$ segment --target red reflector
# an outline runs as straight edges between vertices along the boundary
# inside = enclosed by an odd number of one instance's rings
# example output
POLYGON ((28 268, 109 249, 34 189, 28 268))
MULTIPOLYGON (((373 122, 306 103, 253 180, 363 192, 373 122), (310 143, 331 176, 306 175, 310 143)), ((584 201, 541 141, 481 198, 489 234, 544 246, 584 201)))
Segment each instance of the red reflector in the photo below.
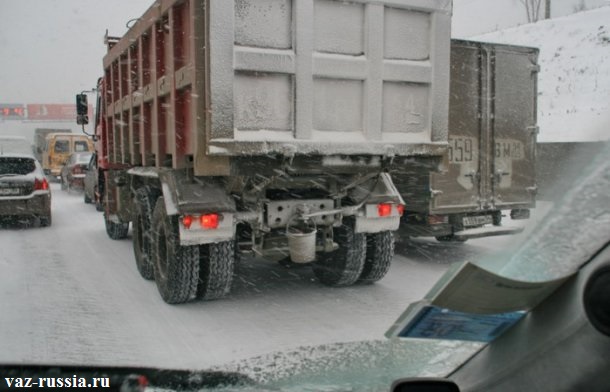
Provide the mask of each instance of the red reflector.
POLYGON ((207 215, 202 215, 200 218, 200 224, 202 228, 207 229, 215 229, 218 227, 219 221, 219 215, 217 214, 205 214, 207 215))
POLYGON ((390 204, 385 203, 381 203, 379 204, 378 205, 378 213, 380 217, 383 217, 391 215, 392 205, 390 204))
POLYGON ((400 216, 402 216, 403 215, 405 210, 405 206, 401 204, 398 204, 397 206, 397 210, 400 216))
POLYGON ((182 223, 186 229, 189 229, 191 226, 193 221, 193 217, 189 215, 185 215, 187 216, 183 216, 182 221, 182 223))
POLYGON ((42 180, 36 178, 34 184, 34 190, 47 190, 50 188, 46 179, 42 179, 42 180))

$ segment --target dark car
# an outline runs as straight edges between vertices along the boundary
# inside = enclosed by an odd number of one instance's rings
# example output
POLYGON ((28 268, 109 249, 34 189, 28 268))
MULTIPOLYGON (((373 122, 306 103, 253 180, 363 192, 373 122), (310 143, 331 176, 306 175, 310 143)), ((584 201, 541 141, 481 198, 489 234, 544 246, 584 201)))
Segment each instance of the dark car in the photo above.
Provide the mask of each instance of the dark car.
POLYGON ((84 182, 84 202, 88 204, 95 202, 96 210, 102 211, 102 207, 100 193, 98 189, 98 181, 97 158, 97 154, 93 153, 86 169, 85 177, 84 182))
POLYGON ((39 162, 32 156, 17 154, 0 155, 0 218, 39 217, 41 226, 51 226, 51 190, 39 162))
POLYGON ((87 166, 91 160, 92 152, 80 152, 71 154, 61 170, 60 176, 61 178, 61 189, 65 190, 78 189, 84 189, 84 183, 87 166))

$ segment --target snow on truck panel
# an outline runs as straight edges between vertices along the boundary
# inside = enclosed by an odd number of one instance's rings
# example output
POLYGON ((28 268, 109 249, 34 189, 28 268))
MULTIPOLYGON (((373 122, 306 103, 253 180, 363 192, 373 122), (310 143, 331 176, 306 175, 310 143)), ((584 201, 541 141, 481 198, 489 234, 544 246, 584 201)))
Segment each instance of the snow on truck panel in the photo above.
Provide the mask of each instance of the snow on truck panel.
POLYGON ((198 7, 196 1, 155 3, 123 38, 112 42, 104 64, 109 94, 106 103, 110 128, 121 128, 130 122, 127 113, 137 109, 153 127, 144 131, 152 135, 166 133, 167 139, 158 143, 152 136, 151 153, 156 156, 173 155, 173 167, 179 167, 185 155, 194 155, 195 168, 208 155, 255 155, 285 152, 286 145, 300 154, 387 154, 387 144, 393 144, 398 155, 440 154, 447 142, 451 0, 392 0, 378 1, 358 0, 343 2, 331 0, 208 0, 206 7, 198 7), (169 34, 179 29, 195 29, 196 34, 169 34), (127 66, 126 58, 141 57, 127 66), (172 122, 173 117, 185 119, 179 124, 172 122), (153 51, 154 40, 163 44, 153 51), (161 108, 156 115, 151 107, 161 108))
POLYGON ((256 130, 266 130, 261 140, 269 141, 269 132, 275 132, 274 139, 317 139, 319 135, 311 131, 320 131, 328 142, 358 139, 357 143, 392 140, 407 143, 420 142, 410 134, 424 134, 429 142, 433 129, 446 130, 446 103, 444 98, 447 87, 448 47, 449 22, 447 2, 431 2, 425 7, 416 1, 368 2, 343 2, 320 0, 298 3, 288 0, 240 1, 217 1, 211 3, 211 14, 215 16, 211 31, 212 103, 216 115, 212 121, 212 139, 227 138, 252 141, 257 139, 256 130), (232 19, 235 25, 223 22, 232 19))

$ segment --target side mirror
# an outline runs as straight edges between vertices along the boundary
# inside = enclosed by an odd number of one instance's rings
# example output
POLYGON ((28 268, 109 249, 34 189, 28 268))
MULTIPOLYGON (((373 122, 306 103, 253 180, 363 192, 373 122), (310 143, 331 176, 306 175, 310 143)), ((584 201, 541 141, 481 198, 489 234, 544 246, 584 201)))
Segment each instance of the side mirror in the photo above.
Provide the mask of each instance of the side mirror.
POLYGON ((601 333, 610 337, 610 263, 607 263, 594 271, 590 276, 587 281, 584 289, 583 298, 584 307, 586 315, 591 324, 601 333))
POLYGON ((76 94, 76 109, 77 117, 76 121, 78 125, 85 125, 89 123, 88 116, 88 102, 86 94, 76 94))

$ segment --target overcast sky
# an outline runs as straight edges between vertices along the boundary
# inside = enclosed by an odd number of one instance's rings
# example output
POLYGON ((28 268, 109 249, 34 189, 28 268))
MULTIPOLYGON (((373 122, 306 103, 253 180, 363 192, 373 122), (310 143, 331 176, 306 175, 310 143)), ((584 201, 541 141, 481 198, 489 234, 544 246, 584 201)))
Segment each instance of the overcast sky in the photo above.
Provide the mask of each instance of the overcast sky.
MULTIPOLYGON (((111 35, 122 35, 126 30, 125 24, 129 20, 138 17, 152 4, 154 0, 0 0, 0 103, 71 103, 75 93, 92 88, 102 72, 102 59, 106 50, 102 40, 107 28, 111 35)), ((518 0, 454 0, 454 32, 463 37, 471 35, 479 30, 489 31, 492 27, 517 23, 524 14, 518 0)), ((570 4, 580 0, 554 0, 559 10, 569 8, 570 4)), ((608 0, 587 0, 587 3, 608 3, 608 0)))
POLYGON ((73 103, 75 93, 92 88, 102 72, 102 58, 106 50, 103 39, 106 28, 113 35, 121 35, 126 31, 125 24, 128 20, 139 16, 152 4, 153 0, 0 0, 1 7, 0 16, 0 103, 73 103))

